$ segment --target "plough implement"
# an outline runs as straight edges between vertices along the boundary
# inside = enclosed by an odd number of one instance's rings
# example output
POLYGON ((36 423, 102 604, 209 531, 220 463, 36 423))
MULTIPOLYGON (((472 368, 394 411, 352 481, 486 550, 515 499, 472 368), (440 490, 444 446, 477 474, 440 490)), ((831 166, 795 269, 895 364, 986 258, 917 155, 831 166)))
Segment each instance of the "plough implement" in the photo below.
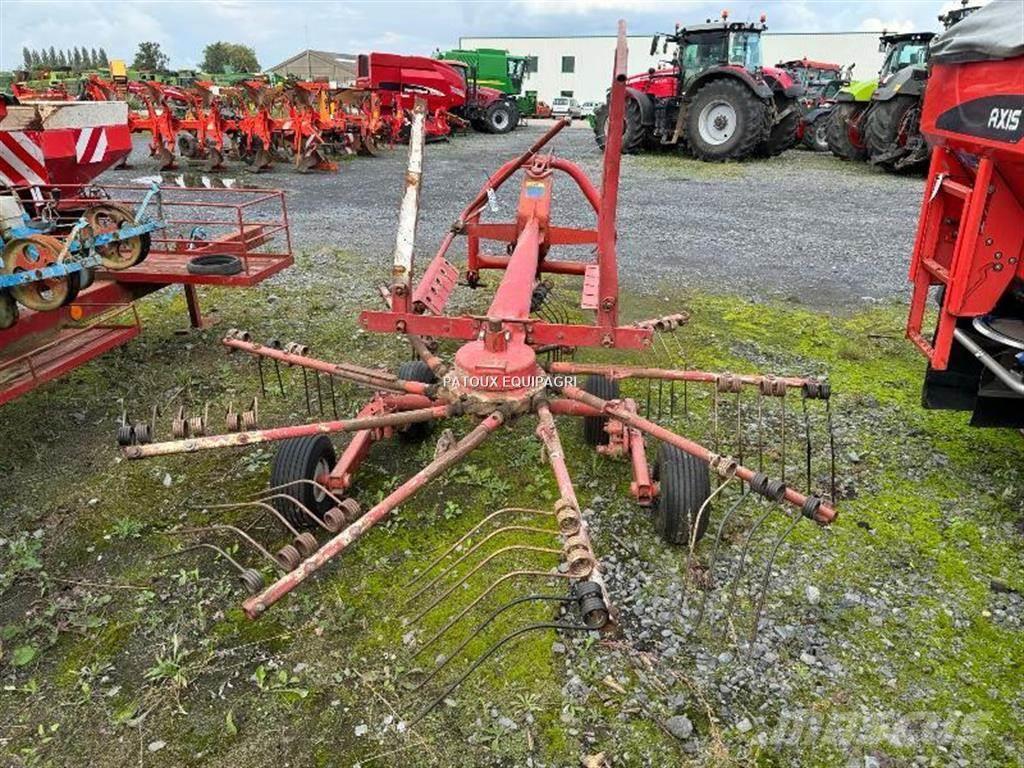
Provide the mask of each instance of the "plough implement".
MULTIPOLYGON (((221 433, 205 418, 172 441, 149 442, 149 431, 121 434, 123 455, 131 460, 279 441, 268 493, 241 503, 273 519, 286 540, 274 555, 245 530, 217 524, 172 533, 185 536, 216 534, 250 549, 277 572, 269 586, 253 574, 254 566, 225 558, 252 594, 242 603, 246 616, 256 619, 382 521, 429 482, 454 467, 504 426, 531 424, 557 486, 557 499, 551 508, 499 508, 415 574, 404 608, 419 657, 461 633, 461 640, 417 684, 422 691, 448 676, 416 716, 424 716, 482 663, 518 637, 538 630, 611 632, 618 624, 618 613, 569 469, 558 422, 565 416, 583 420, 583 438, 603 454, 627 457, 633 476, 632 493, 641 506, 653 508, 657 530, 666 541, 686 547, 688 569, 705 587, 714 580, 716 561, 744 507, 760 509, 744 545, 729 603, 735 602, 752 535, 780 516, 788 522, 773 546, 762 586, 768 583, 775 554, 801 519, 825 526, 836 520, 834 470, 823 474, 812 463, 812 435, 824 430, 832 459, 829 382, 811 378, 716 373, 667 367, 575 362, 575 352, 590 348, 608 354, 621 349, 652 357, 689 318, 684 312, 629 325, 621 322, 616 253, 616 219, 627 59, 625 24, 620 21, 611 88, 609 130, 600 188, 577 165, 543 151, 569 121, 559 121, 523 154, 499 167, 458 217, 418 282, 414 282, 414 247, 424 155, 425 103, 414 107, 407 172, 390 281, 382 291, 387 307, 361 312, 359 323, 368 331, 398 335, 408 341, 416 357, 393 371, 317 359, 300 343, 256 342, 248 331, 229 330, 223 345, 257 360, 263 393, 301 375, 307 408, 333 409, 335 418, 279 427, 241 426, 232 405, 221 433), (444 429, 431 461, 366 510, 354 498, 354 475, 374 444, 392 438, 407 442, 425 441, 434 425, 470 422, 460 438, 444 429), (551 216, 554 181, 567 175, 596 213, 596 226, 580 228, 558 225, 551 216), (445 313, 459 278, 479 289, 488 270, 501 275, 488 308, 479 315, 445 313), (503 224, 483 221, 488 200, 518 172, 522 175, 516 219, 503 224), (531 606, 551 605, 554 618, 518 624, 495 640, 474 660, 463 659, 464 650, 531 606), (374 392, 354 417, 338 417, 334 381, 374 392), (727 501, 728 510, 718 526, 710 566, 697 566, 697 546, 709 524, 712 507, 727 501), (700 411, 714 427, 711 447, 669 428, 697 421, 700 411), (558 306, 563 281, 583 282, 578 306, 558 306), (552 250, 582 245, 594 254, 588 259, 556 258, 552 250), (457 238, 466 237, 467 255, 461 268, 449 257, 457 238), (801 453, 797 472, 786 444, 786 429, 801 453), (339 459, 330 437, 351 435, 339 459), (505 602, 506 590, 525 583, 530 591, 505 602), (768 430, 783 432, 782 449, 764 439, 768 430), (829 494, 796 489, 800 481, 829 488, 829 494), (637 382, 648 386, 647 396, 621 391, 637 382), (657 446, 657 462, 650 468, 646 450, 653 439, 657 446), (442 343, 457 342, 453 358, 443 359, 442 343), (810 417, 811 403, 825 404, 825 417, 810 417), (591 313, 593 322, 573 322, 573 313, 591 313), (446 622, 439 611, 460 603, 446 622), (511 561, 512 568, 494 576, 496 568, 511 561), (484 250, 485 243, 497 243, 497 254, 484 250), (801 408, 785 407, 796 397, 801 408)), ((755 632, 764 601, 762 587, 752 628, 755 632)))
POLYGON ((129 128, 134 133, 150 133, 150 154, 157 159, 161 170, 175 169, 178 156, 205 163, 208 172, 222 169, 226 160, 244 161, 255 170, 267 170, 277 161, 291 162, 298 170, 337 170, 337 165, 326 157, 357 153, 372 155, 397 140, 406 123, 405 112, 384 114, 376 91, 360 88, 331 88, 328 83, 293 81, 275 87, 261 80, 246 80, 234 86, 219 86, 207 81, 197 81, 187 86, 171 85, 154 81, 116 83, 92 74, 82 87, 88 98, 97 101, 132 99, 143 108, 129 112, 129 128))

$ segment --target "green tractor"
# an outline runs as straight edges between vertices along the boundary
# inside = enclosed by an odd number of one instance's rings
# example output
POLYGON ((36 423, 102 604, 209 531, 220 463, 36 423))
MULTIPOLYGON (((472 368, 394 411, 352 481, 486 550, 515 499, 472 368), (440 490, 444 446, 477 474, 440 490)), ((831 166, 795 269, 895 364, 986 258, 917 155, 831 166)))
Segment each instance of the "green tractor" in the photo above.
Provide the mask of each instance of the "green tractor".
POLYGON ((529 91, 522 96, 522 85, 526 72, 527 57, 511 55, 507 50, 486 48, 476 49, 455 49, 435 53, 435 59, 463 61, 471 72, 475 74, 477 87, 491 88, 514 97, 521 115, 531 116, 535 113, 537 104, 536 91, 529 91))
MULTIPOLYGON (((886 54, 878 79, 853 81, 837 93, 837 104, 830 118, 827 130, 828 148, 837 156, 846 160, 866 160, 875 153, 892 153, 891 142, 900 143, 899 131, 908 127, 903 119, 911 107, 918 107, 925 83, 927 46, 934 32, 887 34, 881 36, 879 49, 886 54)), ((915 120, 913 133, 920 139, 915 120)), ((903 147, 910 137, 904 135, 903 147)))

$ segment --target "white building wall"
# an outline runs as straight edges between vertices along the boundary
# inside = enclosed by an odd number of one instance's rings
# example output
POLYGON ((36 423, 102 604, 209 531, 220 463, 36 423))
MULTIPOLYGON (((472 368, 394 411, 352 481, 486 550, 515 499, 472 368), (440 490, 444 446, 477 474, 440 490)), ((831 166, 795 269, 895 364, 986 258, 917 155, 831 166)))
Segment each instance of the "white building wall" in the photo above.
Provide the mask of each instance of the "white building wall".
MULTIPOLYGON (((484 47, 507 50, 512 54, 538 57, 537 72, 527 75, 522 89, 536 91, 539 98, 549 103, 563 91, 572 91, 577 101, 603 101, 611 79, 612 60, 616 39, 612 36, 584 37, 460 37, 459 48, 471 49, 484 47), (575 72, 570 74, 562 71, 562 56, 575 56, 575 72)), ((784 60, 807 58, 842 64, 855 63, 854 77, 861 79, 872 77, 881 66, 881 55, 878 51, 878 32, 820 33, 778 33, 766 32, 763 37, 763 56, 765 64, 773 65, 784 60)), ((641 73, 670 57, 673 51, 662 54, 660 45, 655 56, 649 56, 651 36, 629 36, 629 70, 631 74, 641 73)))

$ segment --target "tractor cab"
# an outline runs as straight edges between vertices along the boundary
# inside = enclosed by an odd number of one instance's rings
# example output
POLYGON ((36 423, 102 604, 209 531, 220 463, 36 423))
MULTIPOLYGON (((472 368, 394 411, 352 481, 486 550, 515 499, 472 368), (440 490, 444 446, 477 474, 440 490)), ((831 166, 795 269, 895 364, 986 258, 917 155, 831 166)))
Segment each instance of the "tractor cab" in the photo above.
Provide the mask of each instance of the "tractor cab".
POLYGON ((965 18, 981 8, 979 5, 972 6, 967 5, 968 0, 961 0, 961 6, 950 10, 944 14, 939 15, 937 18, 943 24, 943 28, 947 30, 965 18))
POLYGON ((507 56, 507 70, 508 78, 511 88, 510 93, 517 94, 521 92, 522 84, 525 77, 527 57, 511 56, 507 56))
MULTIPOLYGON (((752 74, 759 73, 762 67, 761 33, 765 27, 763 23, 759 26, 750 23, 730 22, 724 13, 721 22, 681 27, 677 26, 674 33, 664 36, 663 52, 667 52, 669 43, 676 43, 677 47, 673 62, 679 74, 679 92, 684 93, 697 77, 711 68, 730 66, 743 69, 752 74)), ((655 54, 660 36, 656 35, 652 41, 651 52, 655 54)))
POLYGON ((909 66, 922 67, 926 64, 928 45, 935 33, 929 32, 918 32, 898 34, 883 34, 880 39, 879 50, 886 54, 879 75, 879 83, 884 85, 887 79, 900 70, 909 66))

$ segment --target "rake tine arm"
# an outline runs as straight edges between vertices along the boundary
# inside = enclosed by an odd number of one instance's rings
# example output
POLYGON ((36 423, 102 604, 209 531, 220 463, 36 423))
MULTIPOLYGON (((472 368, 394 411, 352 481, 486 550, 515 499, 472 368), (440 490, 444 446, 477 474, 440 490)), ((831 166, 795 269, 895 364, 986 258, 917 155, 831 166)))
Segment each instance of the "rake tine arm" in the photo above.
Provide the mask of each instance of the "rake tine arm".
MULTIPOLYGON (((607 401, 590 394, 574 386, 564 386, 560 390, 565 397, 589 406, 609 417, 636 428, 691 455, 710 464, 717 458, 703 446, 630 412, 614 401, 607 401)), ((793 489, 786 487, 780 499, 802 510, 804 515, 824 526, 833 522, 837 514, 834 508, 817 497, 804 495, 793 489)), ((753 482, 759 473, 743 465, 736 465, 735 476, 754 488, 753 482)))
POLYGON ((221 342, 230 349, 241 351, 290 366, 295 366, 320 372, 366 386, 378 389, 411 394, 432 396, 435 386, 426 383, 404 381, 386 371, 345 363, 330 363, 318 359, 247 340, 234 335, 228 335, 221 342))
POLYGON ((795 529, 800 520, 800 515, 794 515, 790 524, 775 542, 770 553, 761 583, 748 642, 752 644, 757 638, 760 618, 763 611, 767 590, 776 556, 781 546, 795 529))
MULTIPOLYGON (((721 542, 727 523, 733 515, 750 496, 742 493, 739 498, 730 506, 722 518, 718 527, 712 551, 708 561, 707 571, 710 580, 714 580, 714 568, 717 560, 721 542)), ((696 619, 689 634, 694 634, 701 625, 706 610, 710 589, 705 589, 696 619)))
POLYGON ((257 618, 299 584, 340 553, 367 531, 390 514, 398 506, 418 491, 430 481, 467 456, 504 423, 505 417, 501 411, 495 411, 484 419, 449 451, 436 458, 347 527, 304 561, 294 570, 279 579, 260 594, 247 599, 243 605, 244 612, 251 619, 257 618))
POLYGON ((631 378, 651 379, 716 384, 726 379, 740 385, 760 388, 771 383, 791 389, 819 388, 811 390, 817 392, 824 385, 813 378, 797 377, 777 377, 754 374, 727 374, 696 370, 682 370, 621 365, 612 365, 566 362, 556 362, 548 366, 548 372, 556 374, 577 375, 596 374, 619 380, 631 378))
POLYGON ((168 535, 188 535, 211 532, 212 531, 227 531, 236 535, 244 541, 266 559, 273 564, 276 569, 283 570, 282 566, 273 555, 244 531, 235 526, 227 524, 211 524, 213 525, 190 528, 177 529, 163 532, 168 535))
POLYGON ((391 413, 370 417, 345 420, 319 422, 305 425, 273 428, 191 438, 182 440, 123 447, 123 455, 130 459, 136 459, 230 447, 237 447, 314 435, 350 432, 387 427, 394 427, 446 418, 461 414, 461 406, 457 404, 448 404, 391 413))

